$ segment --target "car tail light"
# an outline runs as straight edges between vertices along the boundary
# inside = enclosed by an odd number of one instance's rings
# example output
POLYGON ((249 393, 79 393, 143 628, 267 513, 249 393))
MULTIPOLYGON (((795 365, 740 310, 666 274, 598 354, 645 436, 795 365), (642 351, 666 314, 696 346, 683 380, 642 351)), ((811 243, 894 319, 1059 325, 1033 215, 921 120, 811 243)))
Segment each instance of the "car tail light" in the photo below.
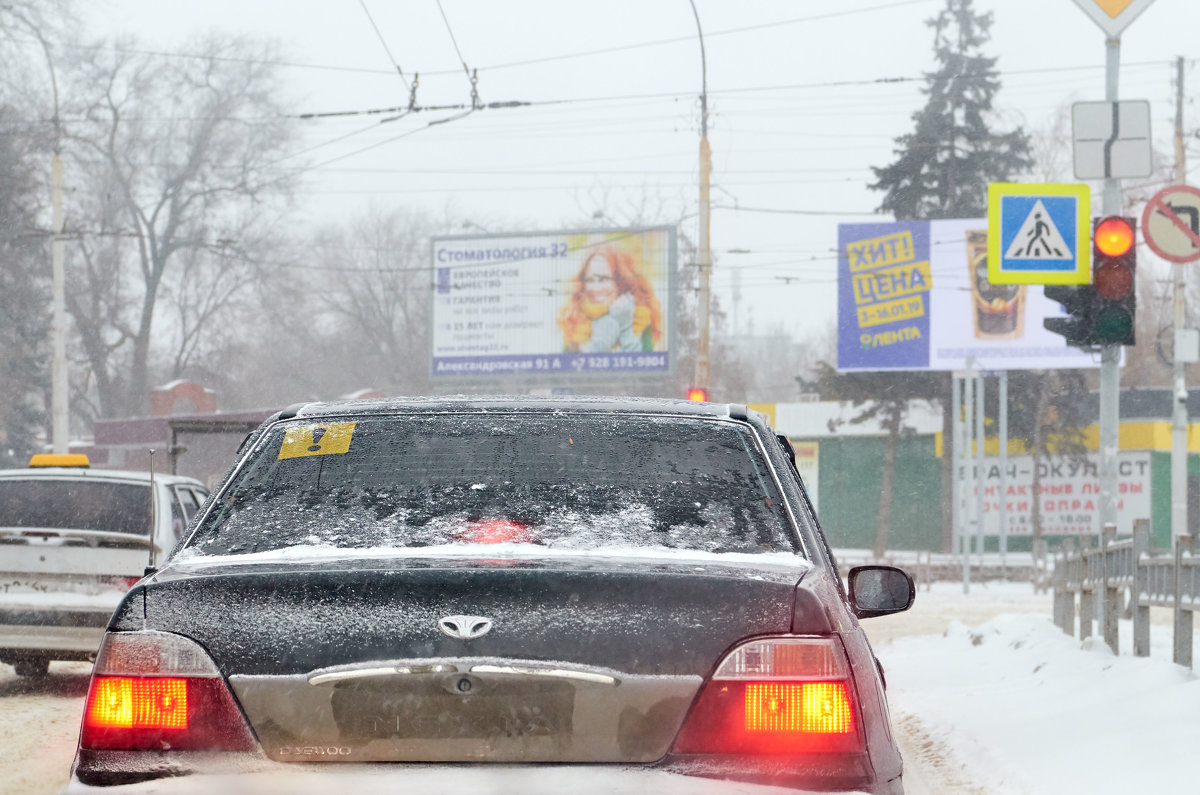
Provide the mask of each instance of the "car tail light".
POLYGON ((246 722, 217 667, 199 645, 184 637, 162 631, 107 633, 97 655, 84 713, 80 744, 84 749, 183 749, 250 750, 257 746, 246 722))
POLYGON ((776 638, 755 640, 733 649, 722 661, 700 694, 675 744, 677 753, 803 754, 863 751, 863 735, 856 708, 848 663, 838 640, 831 638, 776 638))

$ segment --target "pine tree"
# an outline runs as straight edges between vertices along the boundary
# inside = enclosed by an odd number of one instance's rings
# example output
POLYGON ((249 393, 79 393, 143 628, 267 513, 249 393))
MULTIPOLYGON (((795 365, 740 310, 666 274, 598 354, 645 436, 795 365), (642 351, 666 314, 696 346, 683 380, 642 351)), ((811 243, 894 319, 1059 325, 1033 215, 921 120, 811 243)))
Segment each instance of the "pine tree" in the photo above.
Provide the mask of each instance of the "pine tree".
POLYGON ((946 7, 926 23, 935 30, 934 53, 938 68, 926 75, 926 106, 913 114, 915 130, 896 139, 896 161, 884 168, 873 168, 877 181, 869 187, 885 194, 879 210, 893 213, 898 220, 980 217, 986 213, 986 193, 989 182, 1008 180, 1033 166, 1029 136, 1020 128, 1004 133, 992 130, 993 100, 1000 87, 995 58, 984 56, 980 49, 988 42, 992 13, 976 14, 970 0, 946 0, 946 7))
MULTIPOLYGON (((897 220, 925 220, 985 216, 988 183, 1008 180, 1033 166, 1029 137, 1021 128, 1002 133, 993 131, 993 100, 1000 87, 994 59, 980 52, 989 39, 992 14, 976 14, 971 0, 947 0, 944 9, 926 23, 934 30, 934 56, 938 68, 926 75, 926 106, 913 114, 914 132, 896 138, 895 162, 882 168, 873 168, 877 181, 868 187, 885 193, 879 210, 893 213, 897 220)), ((891 372, 838 375, 829 367, 822 371, 822 392, 863 408, 850 422, 878 421, 887 434, 874 553, 880 558, 887 548, 894 477, 892 466, 901 438, 912 431, 906 423, 910 399, 931 399, 949 407, 950 379, 947 374, 922 372, 891 372)), ((943 536, 948 549, 950 520, 949 499, 943 499, 943 536)), ((952 469, 946 456, 942 480, 944 494, 949 495, 952 469)), ((951 436, 948 410, 944 437, 951 436)))

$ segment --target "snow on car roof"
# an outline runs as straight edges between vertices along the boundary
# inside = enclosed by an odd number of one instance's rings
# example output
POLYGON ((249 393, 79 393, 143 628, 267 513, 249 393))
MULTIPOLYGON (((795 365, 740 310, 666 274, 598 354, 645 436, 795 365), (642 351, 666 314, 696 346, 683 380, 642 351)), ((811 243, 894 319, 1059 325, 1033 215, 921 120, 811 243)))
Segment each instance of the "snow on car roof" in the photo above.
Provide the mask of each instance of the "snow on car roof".
POLYGON ((330 415, 358 415, 387 414, 405 411, 427 412, 484 411, 594 412, 684 415, 703 417, 745 419, 761 416, 742 405, 689 401, 680 399, 590 396, 568 396, 544 397, 516 395, 512 396, 458 396, 400 397, 346 401, 315 402, 295 405, 281 412, 277 419, 330 415))
MULTIPOLYGON (((17 469, 0 469, 0 478, 34 480, 61 479, 98 479, 102 480, 148 482, 152 479, 150 473, 146 471, 80 468, 82 467, 38 467, 17 469)), ((155 473, 154 480, 167 485, 177 485, 184 484, 206 488, 200 480, 185 476, 160 473, 155 473)))

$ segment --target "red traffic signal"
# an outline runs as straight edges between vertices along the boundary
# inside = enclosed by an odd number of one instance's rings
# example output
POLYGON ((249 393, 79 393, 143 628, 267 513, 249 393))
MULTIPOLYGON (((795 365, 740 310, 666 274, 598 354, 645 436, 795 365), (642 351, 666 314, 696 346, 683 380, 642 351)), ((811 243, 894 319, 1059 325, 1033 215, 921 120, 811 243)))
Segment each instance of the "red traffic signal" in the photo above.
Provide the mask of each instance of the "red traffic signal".
POLYGON ((690 387, 687 393, 687 400, 697 402, 708 402, 708 391, 706 388, 698 387, 690 387))
POLYGON ((1110 216, 1096 220, 1093 231, 1093 272, 1092 285, 1097 296, 1091 317, 1091 331, 1096 343, 1102 345, 1133 345, 1136 307, 1136 269, 1135 220, 1128 217, 1110 216))
POLYGON ((1133 219, 1111 216, 1099 220, 1096 224, 1093 236, 1094 244, 1096 251, 1107 257, 1119 257, 1125 254, 1133 247, 1134 241, 1133 219))

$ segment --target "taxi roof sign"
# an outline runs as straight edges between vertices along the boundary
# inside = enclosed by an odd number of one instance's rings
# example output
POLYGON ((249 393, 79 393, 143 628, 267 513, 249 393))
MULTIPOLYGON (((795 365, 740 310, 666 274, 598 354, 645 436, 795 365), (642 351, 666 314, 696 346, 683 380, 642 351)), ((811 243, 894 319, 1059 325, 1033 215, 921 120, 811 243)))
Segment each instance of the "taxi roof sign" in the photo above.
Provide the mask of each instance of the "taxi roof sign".
POLYGON ((1150 5, 1153 0, 1075 0, 1076 4, 1110 37, 1119 37, 1121 33, 1146 7, 1150 5))
POLYGON ((1022 284, 1065 285, 1090 283, 1090 190, 1086 184, 1051 184, 991 183, 988 188, 988 241, 987 280, 993 284, 1022 284))
POLYGON ((44 454, 34 454, 29 461, 29 468, 50 467, 73 467, 86 468, 90 467, 90 460, 86 454, 44 454))

